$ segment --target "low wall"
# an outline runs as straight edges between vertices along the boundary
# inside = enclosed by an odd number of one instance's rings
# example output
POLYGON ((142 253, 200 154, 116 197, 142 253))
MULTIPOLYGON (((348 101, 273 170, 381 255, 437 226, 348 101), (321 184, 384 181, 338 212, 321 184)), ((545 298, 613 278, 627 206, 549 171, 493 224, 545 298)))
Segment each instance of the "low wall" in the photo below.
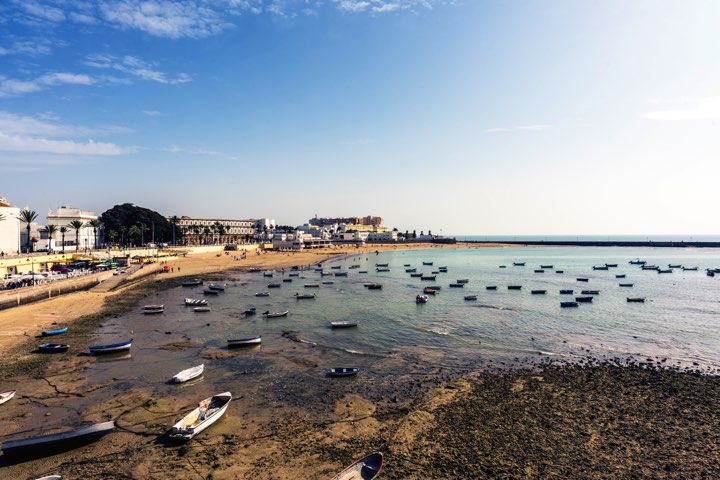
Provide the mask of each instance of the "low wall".
POLYGON ((61 280, 46 284, 0 292, 0 310, 30 303, 77 291, 88 289, 112 277, 113 271, 105 271, 71 279, 61 280))

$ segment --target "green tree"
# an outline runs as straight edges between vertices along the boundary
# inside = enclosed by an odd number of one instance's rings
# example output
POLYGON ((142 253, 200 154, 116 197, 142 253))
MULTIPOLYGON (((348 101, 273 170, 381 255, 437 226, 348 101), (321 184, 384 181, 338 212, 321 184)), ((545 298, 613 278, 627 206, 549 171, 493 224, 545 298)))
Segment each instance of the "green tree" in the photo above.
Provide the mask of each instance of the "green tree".
POLYGON ((118 234, 117 232, 113 230, 108 230, 105 235, 109 243, 114 243, 117 238, 118 234))
POLYGON ((76 242, 76 253, 79 249, 79 235, 80 231, 85 225, 85 223, 79 220, 74 220, 68 225, 75 230, 76 242))
POLYGON ((127 234, 128 229, 126 226, 122 225, 118 228, 118 231, 121 237, 121 244, 124 245, 125 245, 126 241, 125 242, 126 236, 126 232, 127 234))
POLYGON ((37 217, 37 213, 26 208, 20 212, 19 220, 26 223, 27 237, 27 250, 29 254, 32 248, 31 243, 30 230, 31 232, 31 224, 37 217))
POLYGON ((142 235, 141 229, 136 225, 132 225, 128 230, 127 232, 128 238, 130 244, 135 245, 135 244, 132 239, 136 239, 142 235))
POLYGON ((52 242, 54 240, 54 236, 59 230, 58 226, 52 224, 48 224, 47 226, 42 229, 42 231, 48 234, 49 241, 48 243, 48 247, 50 250, 54 250, 52 242))
POLYGON ((102 222, 98 219, 94 219, 87 222, 86 226, 89 227, 93 228, 94 240, 94 248, 98 248, 97 234, 98 230, 102 227, 102 222))
MULTIPOLYGON (((161 214, 155 211, 128 203, 116 205, 102 213, 100 220, 106 230, 114 230, 122 234, 121 225, 126 228, 126 233, 133 225, 142 224, 148 226, 153 225, 154 236, 155 242, 171 242, 173 238, 173 224, 161 214)), ((143 236, 144 232, 140 234, 143 236)))
POLYGON ((63 226, 62 225, 59 229, 59 231, 61 234, 62 248, 62 252, 65 253, 65 236, 68 231, 67 227, 63 226))
POLYGON ((208 240, 207 239, 211 232, 210 228, 207 226, 206 225, 203 229, 204 240, 204 244, 207 244, 208 240))
POLYGON ((192 229, 195 235, 195 244, 197 245, 199 242, 199 235, 201 231, 201 228, 199 224, 193 224, 192 227, 192 229))
POLYGON ((177 225, 179 219, 176 215, 171 217, 171 222, 173 227, 172 232, 172 245, 175 246, 176 244, 176 232, 178 228, 177 225))

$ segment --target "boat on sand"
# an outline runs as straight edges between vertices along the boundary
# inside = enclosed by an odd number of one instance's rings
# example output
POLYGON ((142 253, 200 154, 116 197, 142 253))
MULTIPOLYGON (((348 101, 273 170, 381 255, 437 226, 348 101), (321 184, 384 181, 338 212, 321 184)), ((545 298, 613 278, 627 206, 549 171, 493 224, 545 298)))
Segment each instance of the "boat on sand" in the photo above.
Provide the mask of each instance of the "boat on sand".
POLYGON ((187 415, 172 427, 169 433, 169 438, 176 441, 188 441, 206 429, 218 420, 225 413, 232 398, 231 392, 225 392, 205 399, 199 403, 198 407, 187 415))
POLYGON ((172 379, 173 383, 183 383, 191 380, 197 378, 203 374, 204 370, 204 364, 200 364, 200 365, 193 367, 187 369, 182 371, 175 375, 172 379))
POLYGON ((6 458, 11 457, 44 456, 61 451, 66 451, 80 444, 87 443, 98 439, 108 433, 114 430, 115 426, 114 421, 109 421, 88 426, 73 430, 47 435, 42 435, 23 439, 15 440, 5 441, 2 446, 3 453, 6 458))
POLYGON ((329 480, 372 480, 377 478, 383 466, 383 455, 379 452, 375 452, 353 463, 344 470, 329 480))

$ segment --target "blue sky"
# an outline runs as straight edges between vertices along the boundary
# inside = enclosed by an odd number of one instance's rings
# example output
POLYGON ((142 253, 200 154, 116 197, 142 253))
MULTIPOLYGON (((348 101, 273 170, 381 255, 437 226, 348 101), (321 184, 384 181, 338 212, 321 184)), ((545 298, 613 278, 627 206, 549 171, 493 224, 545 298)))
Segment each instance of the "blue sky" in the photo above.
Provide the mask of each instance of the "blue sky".
POLYGON ((117 203, 130 202, 170 214, 226 218, 271 217, 284 224, 300 224, 312 216, 380 215, 397 228, 460 234, 717 234, 717 182, 720 172, 720 1, 602 1, 279 0, 151 1, 125 0, 10 0, 0 4, 0 195, 42 213, 66 204, 101 212, 117 203))

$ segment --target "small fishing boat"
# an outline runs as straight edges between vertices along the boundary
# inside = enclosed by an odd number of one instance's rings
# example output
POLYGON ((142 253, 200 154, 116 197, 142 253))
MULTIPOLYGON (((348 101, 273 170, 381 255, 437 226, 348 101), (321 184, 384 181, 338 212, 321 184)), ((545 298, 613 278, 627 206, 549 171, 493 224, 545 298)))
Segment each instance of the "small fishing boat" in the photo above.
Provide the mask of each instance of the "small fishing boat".
POLYGON ((404 272, 409 273, 415 273, 417 269, 415 268, 408 268, 404 270, 406 271, 404 272))
POLYGON ((501 265, 497 268, 505 269, 506 267, 506 265, 501 265))
POLYGON ((382 289, 382 284, 370 283, 363 285, 367 288, 371 290, 378 290, 382 289))
MULTIPOLYGON (((412 265, 410 264, 404 264, 403 267, 409 267, 412 265)), ((377 264, 376 265, 377 267, 377 264)))
POLYGON ((576 302, 583 303, 590 303, 593 301, 593 297, 591 296, 579 296, 575 297, 576 302))
POLYGON ((673 273, 673 270, 671 269, 658 269, 657 272, 658 274, 662 274, 673 273))
POLYGON ((570 289, 561 289, 559 292, 560 294, 567 295, 567 294, 572 295, 574 292, 574 290, 570 289))
POLYGON ((441 287, 439 286, 429 286, 425 288, 427 288, 432 289, 437 291, 441 290, 441 287))
POLYGON ((615 264, 605 263, 605 266, 609 268, 617 268, 618 266, 618 265, 616 262, 615 264))
POLYGON ((534 273, 545 273, 545 271, 541 269, 538 269, 534 270, 534 273))
POLYGON ((238 339, 228 339, 228 348, 234 348, 239 347, 252 346, 261 344, 261 336, 254 337, 238 339))
POLYGON ((555 273, 558 274, 564 274, 564 270, 556 270, 555 273))
POLYGON ((440 273, 439 271, 432 271, 431 274, 436 275, 440 273))
POLYGON ((281 283, 273 282, 268 284, 267 283, 267 288, 279 288, 281 287, 281 283))
POLYGON ((579 305, 579 303, 575 301, 562 301, 564 302, 560 302, 561 309, 562 308, 567 308, 578 307, 579 305))
POLYGON ((469 282, 469 279, 459 279, 455 281, 457 282, 455 283, 461 284, 465 284, 469 282))
POLYGON ((208 287, 211 290, 221 291, 225 291, 226 287, 226 285, 214 284, 209 284, 208 287))
POLYGON ((314 299, 316 298, 316 294, 304 294, 296 293, 295 296, 295 298, 299 300, 302 299, 314 299))
POLYGON ((626 278, 626 274, 619 274, 615 275, 615 278, 619 279, 626 278))
POLYGON ((427 295, 417 295, 416 298, 416 303, 418 304, 422 304, 427 303, 427 302, 429 298, 427 295))
POLYGON ((63 477, 60 475, 50 475, 48 476, 40 477, 34 480, 63 480, 63 477))
POLYGON ((390 272, 390 269, 388 268, 381 267, 383 268, 376 268, 376 272, 390 272))
POLYGON ((477 299, 477 295, 466 295, 465 297, 464 295, 464 300, 467 301, 476 301, 477 299))
POLYGON ((383 466, 383 457, 382 453, 376 452, 365 457, 355 462, 349 466, 330 480, 373 480, 377 478, 383 466))
POLYGON ((246 316, 255 315, 256 313, 256 307, 250 307, 243 312, 246 316))
POLYGON ((59 353, 64 352, 68 350, 70 346, 68 344, 46 343, 38 346, 38 351, 45 353, 59 353))
POLYGON ((334 283, 334 281, 322 281, 321 283, 324 285, 333 285, 334 283))
POLYGON ((461 283, 452 283, 448 285, 450 286, 448 287, 453 288, 463 288, 465 284, 461 283))
POLYGON ((525 262, 513 262, 513 266, 525 266, 525 262))
POLYGON ((333 273, 331 272, 327 272, 321 271, 320 274, 322 276, 333 276, 333 273))
POLYGON ((587 283, 589 280, 588 278, 582 277, 578 277, 576 280, 579 282, 583 282, 587 283))
POLYGON ((218 295, 219 293, 219 291, 215 290, 211 290, 206 288, 206 289, 203 290, 203 294, 206 295, 218 295))
POLYGON ((193 312, 200 313, 210 312, 211 310, 212 309, 208 306, 200 306, 196 307, 193 307, 193 312))
POLYGON ((682 265, 680 264, 668 264, 668 268, 673 269, 678 268, 682 268, 682 265))
POLYGON ((164 312, 164 305, 145 305, 142 310, 144 315, 145 314, 159 314, 164 312))
POLYGON ((707 276, 712 277, 716 276, 715 275, 715 272, 711 271, 707 271, 707 276))
POLYGON ((536 295, 542 295, 546 294, 547 290, 531 290, 531 294, 536 295))
POLYGON ((491 286, 486 286, 486 290, 497 290, 497 286, 493 285, 491 286))
POLYGON ((261 271, 262 270, 258 267, 251 267, 249 270, 249 272, 256 273, 261 271))
POLYGON ((410 277, 415 278, 419 278, 423 277, 423 273, 421 272, 419 273, 412 273, 411 272, 410 277))
POLYGON ((508 290, 521 290, 522 286, 518 285, 508 285, 508 290))
POLYGON ((257 297, 269 297, 269 292, 259 292, 254 295, 257 297))
POLYGON ((426 294, 431 295, 435 295, 437 292, 438 291, 434 289, 429 287, 425 287, 423 290, 423 293, 426 294))
POLYGON ((627 302, 632 303, 643 303, 645 302, 645 298, 643 297, 627 297, 627 302))
POLYGON ((267 318, 278 318, 287 316, 289 314, 289 310, 286 310, 282 312, 271 312, 267 311, 262 314, 267 318))
POLYGON ((552 265, 540 265, 539 269, 552 269, 555 267, 552 265))
POLYGON ((337 272, 333 275, 336 277, 346 277, 348 276, 348 272, 337 272))
POLYGON ((698 269, 698 267, 687 267, 683 266, 682 269, 684 271, 697 271, 698 269))
POLYGON ((447 271, 448 267, 446 266, 442 266, 438 267, 438 270, 443 273, 447 273, 447 271))
POLYGON ((592 269, 595 270, 604 270, 602 271, 608 270, 608 267, 606 266, 593 266, 592 269))
POLYGON ((389 265, 389 263, 376 263, 376 267, 388 267, 389 265))
POLYGON ((204 363, 194 367, 189 368, 178 373, 172 377, 172 383, 183 383, 199 377, 204 373, 204 363))
POLYGON ((654 265, 644 265, 640 268, 643 270, 659 270, 659 267, 654 265))
POLYGON ((3 453, 6 458, 15 457, 17 458, 24 457, 44 456, 61 451, 65 451, 81 444, 88 443, 98 439, 114 430, 115 426, 113 420, 84 427, 74 430, 16 440, 11 440, 3 442, 2 447, 3 453))
POLYGON ((117 352, 126 351, 130 349, 132 345, 133 339, 123 342, 113 344, 101 345, 97 345, 89 346, 90 353, 97 354, 113 353, 117 352))
POLYGON ((620 283, 619 286, 622 287, 632 287, 635 285, 632 283, 620 283))
POLYGON ((9 391, 0 393, 0 404, 2 404, 8 401, 14 397, 17 391, 13 390, 9 391))
POLYGON ((208 301, 205 299, 197 299, 185 298, 183 303, 187 306, 203 306, 208 304, 208 301))
POLYGON ((299 275, 299 273, 297 272, 292 272, 287 275, 290 277, 298 277, 299 275))
POLYGON ((198 286, 203 284, 203 280, 201 279, 192 279, 190 280, 184 281, 181 283, 182 287, 191 287, 198 286))
POLYGON ((336 328, 340 329, 345 328, 350 328, 359 326, 357 321, 336 321, 334 322, 330 322, 330 327, 334 329, 336 328))
POLYGON ((643 260, 635 259, 637 260, 633 260, 629 261, 629 264, 636 265, 645 265, 647 262, 643 260))
MULTIPOLYGON (((331 266, 331 269, 340 269, 341 267, 341 265, 334 265, 336 266, 331 266)), ((384 265, 387 266, 387 264, 384 265)))
POLYGON ((274 273, 275 272, 269 271, 265 272, 263 272, 263 276, 266 277, 273 277, 274 273))
POLYGON ((312 284, 304 284, 304 288, 319 288, 321 284, 315 283, 312 284))
POLYGON ((359 372, 359 368, 353 367, 338 367, 330 369, 329 374, 332 377, 345 377, 357 375, 359 372))
POLYGON ((583 295, 599 295, 599 290, 582 290, 581 293, 583 295))
POLYGON ((422 276, 419 278, 423 281, 435 281, 436 277, 437 276, 422 276))
POLYGON ((359 270, 358 273, 361 274, 366 274, 369 272, 366 270, 359 270))
POLYGON ((428 266, 432 266, 433 264, 433 262, 422 262, 423 265, 428 266))
POLYGON ((43 336, 49 336, 58 335, 67 332, 68 328, 67 326, 64 327, 62 327, 41 332, 42 337, 43 336))
POLYGON ((356 269, 360 268, 360 265, 354 264, 355 265, 351 265, 347 268, 350 269, 356 269))
POLYGON ((187 415, 172 427, 169 433, 169 439, 176 441, 188 441, 206 429, 218 420, 225 413, 232 399, 232 395, 229 391, 210 397, 200 402, 198 407, 187 415))

